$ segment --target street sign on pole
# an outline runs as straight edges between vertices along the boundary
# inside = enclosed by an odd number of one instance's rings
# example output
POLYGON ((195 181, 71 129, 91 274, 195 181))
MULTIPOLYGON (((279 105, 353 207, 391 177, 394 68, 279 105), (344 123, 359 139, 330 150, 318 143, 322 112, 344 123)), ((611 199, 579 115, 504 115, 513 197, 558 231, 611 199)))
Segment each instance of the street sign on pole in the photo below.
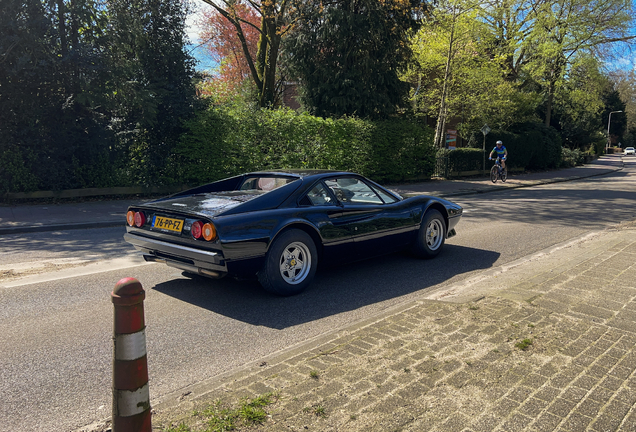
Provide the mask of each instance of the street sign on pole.
POLYGON ((486 171, 485 164, 485 146, 486 136, 491 130, 486 123, 481 129, 481 133, 482 132, 484 136, 483 145, 483 169, 484 173, 486 171))

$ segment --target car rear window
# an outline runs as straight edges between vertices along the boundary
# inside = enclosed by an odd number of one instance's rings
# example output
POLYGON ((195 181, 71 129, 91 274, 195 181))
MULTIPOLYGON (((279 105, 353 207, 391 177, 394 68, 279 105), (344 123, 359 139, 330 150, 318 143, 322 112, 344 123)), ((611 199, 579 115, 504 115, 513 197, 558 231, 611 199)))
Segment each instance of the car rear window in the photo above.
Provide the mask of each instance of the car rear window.
POLYGON ((240 190, 255 190, 264 191, 268 192, 292 182, 298 179, 295 178, 287 177, 263 176, 249 176, 244 180, 239 189, 240 190))

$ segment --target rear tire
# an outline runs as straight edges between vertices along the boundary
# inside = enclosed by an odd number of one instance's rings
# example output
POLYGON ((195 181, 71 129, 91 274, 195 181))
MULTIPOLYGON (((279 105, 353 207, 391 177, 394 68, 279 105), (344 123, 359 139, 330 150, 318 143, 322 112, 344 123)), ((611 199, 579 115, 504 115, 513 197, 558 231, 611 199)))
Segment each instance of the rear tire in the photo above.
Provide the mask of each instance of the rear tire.
POLYGON ((495 164, 491 169, 490 174, 490 178, 493 183, 495 183, 497 182, 498 174, 497 166, 495 164))
POLYGON ((263 267, 258 274, 258 279, 265 290, 276 295, 289 296, 297 294, 303 291, 311 284, 317 268, 317 250, 311 237, 306 233, 298 229, 291 229, 279 235, 270 246, 263 267))
POLYGON ((446 233, 446 225, 443 215, 437 210, 432 209, 427 211, 423 218, 413 250, 416 256, 423 258, 432 258, 438 255, 441 251, 445 241, 446 233))
POLYGON ((505 168, 502 170, 501 177, 502 182, 506 182, 507 178, 507 168, 505 168))

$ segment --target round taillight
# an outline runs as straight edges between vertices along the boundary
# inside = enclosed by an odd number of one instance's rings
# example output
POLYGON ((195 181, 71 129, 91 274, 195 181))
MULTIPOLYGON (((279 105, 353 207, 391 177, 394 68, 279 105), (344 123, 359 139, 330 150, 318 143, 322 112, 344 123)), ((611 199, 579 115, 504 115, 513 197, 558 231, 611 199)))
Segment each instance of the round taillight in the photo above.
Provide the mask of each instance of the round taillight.
POLYGON ((207 223, 203 225, 202 229, 203 233, 202 232, 203 237, 206 241, 210 241, 214 239, 216 236, 216 230, 214 226, 210 223, 207 223))
POLYGON ((137 228, 141 227, 145 224, 146 220, 145 214, 142 212, 136 212, 134 216, 134 223, 137 228))
POLYGON ((191 229, 191 234, 193 238, 197 239, 201 238, 202 234, 202 230, 203 224, 201 221, 196 221, 192 224, 191 229))
POLYGON ((135 212, 133 211, 128 211, 126 217, 128 225, 132 227, 135 223, 135 212))

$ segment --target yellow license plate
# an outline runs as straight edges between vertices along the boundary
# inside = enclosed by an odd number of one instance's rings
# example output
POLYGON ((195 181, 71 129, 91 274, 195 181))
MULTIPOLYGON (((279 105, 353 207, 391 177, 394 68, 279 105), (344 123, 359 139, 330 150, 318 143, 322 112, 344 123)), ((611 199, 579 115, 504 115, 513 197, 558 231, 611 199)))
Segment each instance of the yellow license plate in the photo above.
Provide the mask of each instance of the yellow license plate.
POLYGON ((181 232, 183 227, 183 220, 168 218, 167 217, 155 216, 153 222, 152 227, 158 229, 171 231, 176 232, 181 232))

